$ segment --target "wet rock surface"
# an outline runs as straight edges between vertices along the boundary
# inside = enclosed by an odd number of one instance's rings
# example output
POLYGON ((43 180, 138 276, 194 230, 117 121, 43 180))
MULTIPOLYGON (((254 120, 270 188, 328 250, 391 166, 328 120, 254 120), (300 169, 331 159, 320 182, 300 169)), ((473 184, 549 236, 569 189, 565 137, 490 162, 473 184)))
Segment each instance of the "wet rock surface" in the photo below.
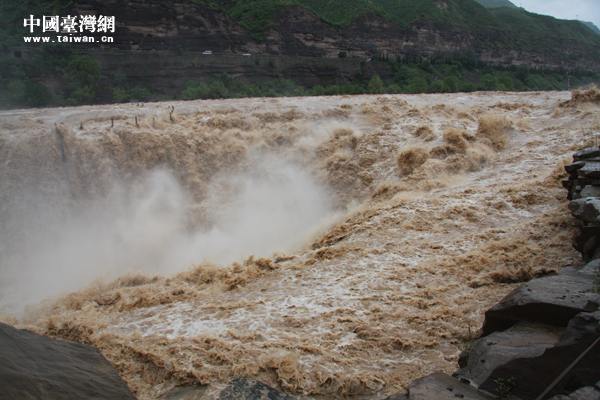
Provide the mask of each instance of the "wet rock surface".
POLYGON ((600 392, 599 383, 594 387, 588 386, 577 390, 569 395, 570 396, 561 395, 553 397, 549 400, 600 400, 600 392))
POLYGON ((189 387, 177 387, 171 390, 166 394, 160 397, 160 399, 165 400, 203 400, 207 390, 207 386, 201 385, 197 386, 189 387))
POLYGON ((571 267, 564 268, 558 275, 535 279, 521 286, 504 298, 496 305, 486 312, 486 316, 482 331, 482 335, 488 335, 493 332, 507 329, 521 321, 528 321, 566 327, 571 319, 584 310, 588 302, 597 300, 598 295, 592 291, 594 285, 593 276, 596 264, 592 264, 582 269, 571 267))
POLYGON ((458 399, 469 400, 475 400, 490 399, 491 397, 478 391, 474 386, 455 378, 441 372, 437 372, 414 381, 409 387, 406 399, 411 400, 428 400, 432 399, 445 400, 454 400, 458 399))
POLYGON ((471 346, 468 353, 463 356, 466 362, 465 373, 459 375, 479 386, 489 380, 494 370, 516 358, 532 358, 541 356, 545 351, 559 343, 561 338, 567 331, 563 328, 558 328, 547 325, 522 322, 505 331, 493 333, 483 338, 476 340, 471 346))
POLYGON ((15 400, 25 399, 66 400, 94 399, 121 400, 135 400, 136 398, 130 391, 127 386, 110 364, 96 348, 82 344, 51 339, 26 330, 19 330, 8 325, 0 323, 0 398, 15 400))
MULTIPOLYGON (((578 339, 563 333, 560 340, 553 343, 547 338, 561 332, 554 327, 541 326, 524 336, 516 326, 500 334, 496 333, 483 338, 472 349, 466 376, 473 376, 473 382, 481 390, 501 396, 503 390, 508 390, 521 399, 535 399, 592 344, 593 340, 589 337, 578 339), (484 360, 487 364, 488 359, 492 362, 486 365, 480 361, 484 360), (472 362, 471 355, 475 358, 472 362)), ((594 348, 555 386, 550 395, 570 392, 583 386, 594 384, 598 378, 597 360, 600 356, 600 348, 594 348)))
POLYGON ((236 380, 219 394, 219 400, 293 400, 293 397, 288 396, 260 382, 250 378, 242 378, 236 380))
POLYGON ((565 169, 569 176, 568 180, 563 181, 563 187, 568 190, 567 199, 572 200, 579 199, 597 191, 600 186, 600 148, 596 147, 592 147, 579 151, 573 155, 574 162, 566 166, 565 169), (586 189, 585 193, 581 192, 586 189))
POLYGON ((598 218, 600 214, 600 150, 597 146, 579 151, 574 154, 574 162, 564 167, 570 179, 563 181, 563 186, 569 191, 567 197, 570 201, 569 208, 575 217, 582 225, 573 238, 573 246, 587 259, 591 260, 599 257, 600 239, 600 222, 598 218))

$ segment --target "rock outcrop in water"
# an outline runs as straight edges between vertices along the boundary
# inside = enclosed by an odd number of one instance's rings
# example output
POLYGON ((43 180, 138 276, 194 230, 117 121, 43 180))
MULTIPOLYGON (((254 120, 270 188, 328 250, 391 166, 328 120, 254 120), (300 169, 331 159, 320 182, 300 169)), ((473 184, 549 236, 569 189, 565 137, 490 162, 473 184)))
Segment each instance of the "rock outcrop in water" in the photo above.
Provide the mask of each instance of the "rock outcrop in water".
POLYGON ((586 148, 574 154, 574 163, 565 166, 566 171, 570 174, 569 180, 563 181, 563 186, 569 190, 568 199, 572 200, 569 207, 575 217, 583 224, 573 239, 573 246, 583 255, 584 259, 595 259, 600 257, 600 222, 598 218, 600 214, 600 174, 600 147, 586 148))
POLYGON ((0 398, 15 400, 35 399, 56 400, 104 399, 109 400, 135 400, 135 396, 130 391, 125 383, 109 363, 96 348, 79 343, 51 339, 26 330, 19 330, 8 325, 0 323, 0 398))

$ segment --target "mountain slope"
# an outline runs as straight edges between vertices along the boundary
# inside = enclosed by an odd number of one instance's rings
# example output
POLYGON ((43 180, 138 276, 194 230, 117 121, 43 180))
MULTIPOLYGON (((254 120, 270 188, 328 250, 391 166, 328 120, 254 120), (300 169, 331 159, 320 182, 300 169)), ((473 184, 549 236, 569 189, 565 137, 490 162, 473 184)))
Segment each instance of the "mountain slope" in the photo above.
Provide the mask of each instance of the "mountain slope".
POLYGON ((483 6, 487 8, 508 7, 517 8, 515 7, 518 7, 508 0, 474 0, 476 1, 483 6))
MULTIPOLYGON (((486 8, 474 0, 167 0, 62 0, 62 4, 49 0, 40 0, 34 9, 28 7, 29 1, 16 6, 8 0, 0 0, 0 37, 6 51, 10 45, 23 47, 23 38, 30 31, 23 27, 23 19, 34 10, 36 16, 53 15, 41 10, 62 8, 61 15, 85 15, 92 10, 99 15, 115 15, 118 21, 113 44, 100 44, 100 48, 130 51, 160 51, 201 52, 209 48, 216 53, 243 53, 322 58, 335 58, 344 51, 349 58, 367 59, 381 53, 393 60, 397 58, 410 61, 440 59, 439 54, 454 55, 471 51, 478 60, 493 64, 512 66, 524 64, 538 68, 599 70, 600 37, 580 22, 560 20, 512 7, 486 8)), ((73 44, 77 48, 85 50, 90 46, 73 44)))
POLYGON ((531 46, 540 46, 544 48, 552 46, 555 38, 577 42, 590 45, 596 45, 600 43, 600 39, 597 35, 593 35, 587 27, 579 21, 569 20, 562 20, 549 16, 532 13, 528 12, 523 9, 515 8, 502 7, 498 8, 487 9, 491 14, 500 21, 504 28, 512 35, 513 39, 519 41, 523 40, 531 46))
POLYGON ((596 33, 600 35, 600 30, 594 23, 590 22, 583 22, 583 21, 581 22, 590 28, 596 33))
POLYGON ((330 0, 326 1, 316 0, 296 0, 302 5, 310 9, 317 15, 324 20, 340 26, 347 25, 361 15, 371 13, 387 19, 402 27, 421 21, 443 23, 455 26, 498 26, 496 22, 483 7, 472 0, 413 0, 407 1, 379 0, 330 0))

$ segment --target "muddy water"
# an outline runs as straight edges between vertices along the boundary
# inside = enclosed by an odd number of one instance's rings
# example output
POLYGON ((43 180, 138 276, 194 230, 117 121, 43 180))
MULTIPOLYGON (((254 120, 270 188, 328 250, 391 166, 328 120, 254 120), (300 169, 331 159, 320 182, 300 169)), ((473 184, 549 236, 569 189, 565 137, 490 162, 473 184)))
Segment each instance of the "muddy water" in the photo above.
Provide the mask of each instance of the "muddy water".
POLYGON ((573 151, 595 140, 590 133, 598 130, 599 106, 592 102, 568 102, 571 92, 371 96, 232 100, 103 106, 6 112, 0 113, 2 224, 2 320, 51 336, 87 342, 98 347, 141 399, 157 398, 176 385, 206 383, 209 397, 238 375, 252 376, 298 397, 319 398, 346 396, 370 399, 401 391, 411 380, 435 370, 455 371, 459 351, 481 325, 484 311, 522 282, 579 261, 570 244, 572 225, 560 179, 573 151))

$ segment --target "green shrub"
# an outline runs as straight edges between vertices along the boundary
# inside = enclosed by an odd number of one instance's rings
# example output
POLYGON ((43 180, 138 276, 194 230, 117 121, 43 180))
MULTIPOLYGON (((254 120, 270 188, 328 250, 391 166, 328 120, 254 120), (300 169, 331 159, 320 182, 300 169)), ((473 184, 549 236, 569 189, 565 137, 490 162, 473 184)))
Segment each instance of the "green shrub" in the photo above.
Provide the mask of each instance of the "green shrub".
POLYGON ((452 76, 446 76, 443 81, 446 88, 446 92, 453 93, 458 92, 458 86, 459 88, 458 79, 456 76, 450 75, 452 76))
POLYGON ((406 89, 408 93, 414 93, 412 94, 421 93, 425 93, 428 91, 429 87, 426 80, 423 78, 416 78, 408 85, 407 89, 406 89))
POLYGON ((325 95, 339 95, 341 92, 340 87, 337 85, 332 85, 325 88, 325 95))
POLYGON ((460 91, 465 92, 473 92, 477 90, 477 86, 473 83, 465 81, 463 81, 460 86, 460 91))
POLYGON ((21 102, 25 100, 26 90, 26 84, 22 80, 18 79, 16 80, 12 80, 8 83, 7 87, 8 91, 8 97, 10 101, 17 102, 21 102))
POLYGON ((33 107, 41 107, 46 106, 51 102, 52 96, 44 85, 31 80, 26 83, 24 95, 26 104, 33 107))
POLYGON ((430 90, 435 93, 442 93, 446 91, 445 88, 446 88, 443 81, 439 80, 436 81, 431 84, 430 89, 430 90))
POLYGON ((203 82, 189 81, 184 85, 184 89, 182 93, 182 99, 186 100, 205 99, 209 97, 209 87, 203 82))
POLYGON ((319 85, 316 86, 311 89, 311 94, 314 96, 320 96, 325 94, 325 90, 323 86, 319 85))
POLYGON ((128 92, 125 88, 117 86, 118 87, 112 87, 111 90, 114 96, 114 101, 118 103, 122 103, 127 102, 130 100, 130 96, 128 92))
POLYGON ((484 75, 480 85, 481 89, 490 91, 497 90, 498 90, 498 82, 497 77, 491 74, 487 74, 485 75, 484 75))
POLYGON ((383 83, 381 79, 378 75, 373 75, 368 85, 367 89, 370 94, 379 94, 383 93, 383 89, 384 89, 383 83))
POLYGON ((101 64, 97 61, 93 60, 87 56, 72 57, 67 66, 64 78, 71 92, 69 98, 71 104, 90 104, 95 102, 97 86, 96 80, 100 77, 100 70, 101 64))
POLYGON ((394 94, 398 94, 402 93, 402 89, 398 84, 394 83, 393 82, 388 88, 387 92, 390 93, 394 94))
POLYGON ((147 88, 138 86, 132 89, 131 90, 130 95, 132 99, 135 99, 141 101, 148 101, 148 100, 152 94, 150 90, 147 88))
POLYGON ((95 102, 96 94, 95 89, 87 85, 85 86, 78 87, 71 91, 68 101, 69 105, 91 104, 95 102))

